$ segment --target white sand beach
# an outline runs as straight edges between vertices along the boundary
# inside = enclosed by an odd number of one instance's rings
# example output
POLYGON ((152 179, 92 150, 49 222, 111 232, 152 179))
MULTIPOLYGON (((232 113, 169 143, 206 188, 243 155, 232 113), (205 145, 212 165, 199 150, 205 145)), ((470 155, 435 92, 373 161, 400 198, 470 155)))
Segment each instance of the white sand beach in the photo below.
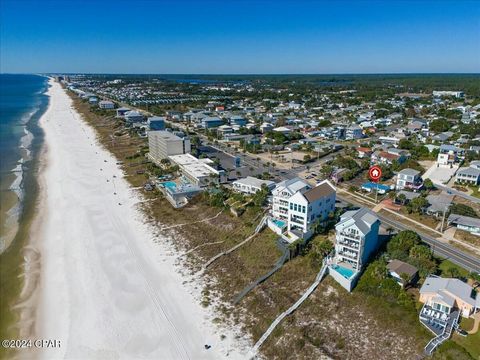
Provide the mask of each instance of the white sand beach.
POLYGON ((72 101, 58 83, 51 81, 49 108, 40 121, 45 132, 47 165, 41 176, 43 199, 39 209, 41 218, 39 245, 41 256, 41 276, 38 299, 39 305, 35 324, 37 338, 61 340, 61 348, 43 350, 40 357, 47 359, 208 359, 245 358, 234 338, 234 332, 217 329, 211 322, 212 315, 198 303, 174 265, 174 258, 168 245, 154 242, 155 235, 149 227, 142 222, 142 215, 135 206, 140 199, 124 180, 113 156, 96 143, 94 132, 71 107, 72 101), (211 349, 205 350, 204 344, 212 345, 211 349))

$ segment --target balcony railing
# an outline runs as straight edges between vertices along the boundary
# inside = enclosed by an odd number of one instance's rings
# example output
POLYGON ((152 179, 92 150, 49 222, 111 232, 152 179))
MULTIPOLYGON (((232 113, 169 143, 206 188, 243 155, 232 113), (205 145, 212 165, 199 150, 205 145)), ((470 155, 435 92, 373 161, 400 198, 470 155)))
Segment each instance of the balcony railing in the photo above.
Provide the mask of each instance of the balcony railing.
POLYGON ((358 235, 351 233, 344 232, 340 232, 340 235, 346 237, 359 241, 361 240, 361 237, 358 235))
POLYGON ((347 246, 354 249, 358 250, 360 247, 358 242, 353 241, 349 241, 344 239, 345 240, 340 240, 339 239, 338 244, 344 245, 342 246, 347 246))
POLYGON ((358 255, 352 252, 340 251, 339 250, 339 255, 347 257, 354 260, 357 260, 358 255))

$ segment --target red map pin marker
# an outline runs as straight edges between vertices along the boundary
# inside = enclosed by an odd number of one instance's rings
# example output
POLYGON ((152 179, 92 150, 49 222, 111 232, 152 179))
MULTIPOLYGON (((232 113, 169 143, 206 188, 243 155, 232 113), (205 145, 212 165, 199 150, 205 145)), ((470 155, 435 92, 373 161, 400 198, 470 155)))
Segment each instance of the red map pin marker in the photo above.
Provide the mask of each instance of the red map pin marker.
POLYGON ((369 176, 372 181, 377 182, 379 181, 382 175, 382 171, 380 167, 378 166, 374 166, 369 169, 369 176))

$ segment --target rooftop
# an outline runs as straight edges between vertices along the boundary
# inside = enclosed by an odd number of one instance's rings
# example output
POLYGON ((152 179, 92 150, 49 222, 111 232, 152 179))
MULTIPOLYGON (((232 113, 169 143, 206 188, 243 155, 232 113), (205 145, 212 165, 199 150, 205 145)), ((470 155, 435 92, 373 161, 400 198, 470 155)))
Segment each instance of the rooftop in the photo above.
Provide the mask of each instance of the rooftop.
POLYGON ((321 198, 329 196, 333 193, 337 192, 335 188, 328 180, 324 180, 324 181, 320 183, 312 189, 308 190, 303 194, 304 196, 310 203, 315 201, 321 198))

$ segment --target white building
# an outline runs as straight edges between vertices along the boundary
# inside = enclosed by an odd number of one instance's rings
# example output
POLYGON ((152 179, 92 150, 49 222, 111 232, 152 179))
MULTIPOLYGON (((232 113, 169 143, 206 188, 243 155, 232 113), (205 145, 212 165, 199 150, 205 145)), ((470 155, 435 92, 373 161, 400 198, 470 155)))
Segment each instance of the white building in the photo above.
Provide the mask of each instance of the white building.
POLYGON ((288 202, 291 196, 292 196, 298 191, 306 191, 312 187, 305 181, 299 178, 292 178, 294 179, 285 180, 277 184, 276 188, 272 192, 273 197, 272 216, 277 219, 284 220, 286 221, 288 218, 288 212, 289 206, 288 202))
POLYGON ((330 213, 334 212, 335 208, 336 194, 336 189, 328 180, 324 180, 316 186, 305 191, 298 191, 288 199, 288 232, 299 238, 308 239, 314 234, 314 226, 318 220, 321 224, 326 221, 330 213))
POLYGON ((162 159, 165 159, 172 155, 176 155, 189 153, 191 150, 191 146, 189 138, 181 138, 167 131, 148 131, 149 153, 149 157, 155 164, 159 165, 162 159))
POLYGON ((341 216, 340 220, 336 225, 335 257, 330 264, 329 271, 330 275, 347 290, 351 291, 355 285, 362 270, 373 253, 379 248, 380 244, 378 235, 380 224, 378 217, 371 211, 365 207, 357 210, 348 211, 341 216))
POLYGON ((417 191, 421 189, 423 185, 423 182, 419 171, 414 169, 407 168, 400 171, 397 175, 396 186, 396 190, 410 189, 414 191, 417 191))
POLYGON ((275 187, 275 182, 267 180, 262 180, 254 177, 248 176, 248 177, 236 180, 232 183, 232 187, 234 191, 236 191, 248 194, 253 194, 261 190, 264 184, 270 191, 275 187))
POLYGON ((458 182, 463 183, 467 183, 471 184, 476 185, 480 184, 480 161, 472 161, 468 167, 462 167, 458 169, 455 176, 455 180, 458 182))
POLYGON ((447 96, 450 97, 463 98, 465 95, 463 91, 433 91, 433 93, 432 93, 434 97, 443 97, 447 96))
POLYGON ((201 188, 209 186, 212 183, 217 184, 227 182, 227 173, 223 170, 218 170, 213 167, 213 161, 207 158, 203 159, 199 159, 190 154, 182 154, 178 155, 169 156, 169 159, 174 163, 178 165, 183 176, 192 184, 201 188))
POLYGON ((336 190, 334 186, 327 180, 324 181, 313 187, 303 180, 299 178, 286 180, 278 184, 276 188, 272 191, 273 199, 271 214, 272 220, 269 224, 273 227, 280 227, 282 231, 288 231, 289 236, 288 240, 292 242, 299 238, 307 239, 313 235, 314 231, 314 225, 319 221, 321 223, 327 220, 329 214, 335 210, 336 190))
POLYGON ((144 121, 144 116, 139 112, 135 110, 133 110, 126 112, 124 115, 126 122, 131 124, 144 121))
POLYGON ((104 100, 99 102, 99 108, 104 109, 114 109, 115 106, 113 102, 111 101, 104 100))

